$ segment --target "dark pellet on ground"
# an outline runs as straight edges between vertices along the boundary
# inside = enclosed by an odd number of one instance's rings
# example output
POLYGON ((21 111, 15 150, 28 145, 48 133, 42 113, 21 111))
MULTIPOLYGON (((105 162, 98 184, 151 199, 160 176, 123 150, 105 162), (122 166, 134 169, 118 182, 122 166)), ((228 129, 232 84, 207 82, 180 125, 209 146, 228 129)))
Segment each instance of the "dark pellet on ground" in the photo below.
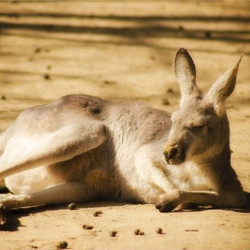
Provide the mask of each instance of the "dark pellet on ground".
POLYGON ((117 233, 117 231, 111 231, 110 234, 111 237, 116 237, 117 233))
POLYGON ((140 229, 136 229, 134 232, 135 235, 139 235, 140 231, 140 229))
POLYGON ((38 246, 32 245, 29 246, 33 249, 38 249, 38 246))
POLYGON ((174 93, 173 89, 172 88, 168 88, 166 92, 169 93, 174 93))
POLYGON ((0 98, 2 100, 6 100, 7 99, 5 95, 1 95, 0 98))
POLYGON ((107 85, 113 85, 117 83, 116 81, 108 80, 104 80, 104 84, 107 85))
POLYGON ((36 48, 35 51, 35 53, 40 53, 41 52, 41 48, 36 48))
POLYGON ((158 233, 156 234, 163 234, 163 230, 161 228, 157 228, 156 232, 158 233))
POLYGON ((135 235, 144 235, 144 231, 143 233, 140 229, 136 229, 134 232, 135 235))
POLYGON ((57 249, 66 249, 68 245, 69 244, 65 241, 61 241, 57 244, 56 248, 57 246, 57 249))
POLYGON ((87 230, 92 230, 93 228, 93 226, 87 225, 84 224, 82 227, 87 230))
POLYGON ((102 214, 102 211, 97 211, 93 214, 96 218, 97 217, 102 214))
POLYGON ((48 74, 44 74, 44 79, 49 80, 50 79, 50 75, 48 74))
POLYGON ((194 229, 187 229, 184 231, 189 232, 198 232, 200 230, 194 229))
POLYGON ((76 204, 75 203, 71 203, 68 205, 68 209, 71 210, 75 210, 76 208, 76 204))
POLYGON ((170 105, 170 103, 168 99, 164 98, 162 101, 162 104, 165 105, 170 105))

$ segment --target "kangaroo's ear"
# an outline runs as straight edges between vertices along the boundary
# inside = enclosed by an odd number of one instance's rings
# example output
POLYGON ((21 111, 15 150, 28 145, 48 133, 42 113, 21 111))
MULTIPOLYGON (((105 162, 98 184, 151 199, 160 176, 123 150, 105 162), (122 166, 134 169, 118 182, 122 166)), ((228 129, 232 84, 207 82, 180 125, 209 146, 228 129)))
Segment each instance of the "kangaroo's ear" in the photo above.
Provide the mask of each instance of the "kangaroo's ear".
POLYGON ((185 48, 180 48, 177 52, 174 61, 174 68, 177 79, 180 87, 181 93, 181 106, 187 97, 187 96, 194 95, 200 95, 200 92, 196 84, 196 71, 194 63, 191 57, 185 48))
POLYGON ((207 94, 208 99, 213 102, 215 106, 219 106, 230 96, 233 91, 235 87, 236 82, 236 78, 240 62, 241 62, 242 56, 241 56, 237 63, 218 78, 216 81, 212 86, 207 94))

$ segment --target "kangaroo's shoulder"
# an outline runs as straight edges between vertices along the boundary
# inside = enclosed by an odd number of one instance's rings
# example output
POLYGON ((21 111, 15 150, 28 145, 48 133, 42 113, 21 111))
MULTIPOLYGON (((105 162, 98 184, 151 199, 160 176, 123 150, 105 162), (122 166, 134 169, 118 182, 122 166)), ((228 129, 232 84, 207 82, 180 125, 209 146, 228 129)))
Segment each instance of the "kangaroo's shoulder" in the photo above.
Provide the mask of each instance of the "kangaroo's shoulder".
POLYGON ((131 130, 133 127, 137 132, 140 139, 141 143, 147 143, 158 139, 169 130, 171 126, 171 122, 170 118, 171 114, 169 113, 153 107, 141 102, 124 102, 117 104, 116 111, 111 114, 114 120, 122 120, 125 124, 130 126, 131 130))

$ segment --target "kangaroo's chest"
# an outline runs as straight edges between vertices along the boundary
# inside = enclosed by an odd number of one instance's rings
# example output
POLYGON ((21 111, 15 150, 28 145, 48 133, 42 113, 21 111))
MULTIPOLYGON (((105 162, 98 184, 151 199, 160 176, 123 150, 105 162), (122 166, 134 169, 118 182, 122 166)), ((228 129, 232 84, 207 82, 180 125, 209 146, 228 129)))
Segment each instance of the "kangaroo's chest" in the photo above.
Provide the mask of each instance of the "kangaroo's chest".
POLYGON ((212 179, 211 178, 208 171, 200 166, 199 166, 192 162, 188 162, 180 165, 169 165, 168 164, 166 174, 167 172, 167 178, 171 185, 174 189, 187 190, 216 190, 216 186, 212 179))

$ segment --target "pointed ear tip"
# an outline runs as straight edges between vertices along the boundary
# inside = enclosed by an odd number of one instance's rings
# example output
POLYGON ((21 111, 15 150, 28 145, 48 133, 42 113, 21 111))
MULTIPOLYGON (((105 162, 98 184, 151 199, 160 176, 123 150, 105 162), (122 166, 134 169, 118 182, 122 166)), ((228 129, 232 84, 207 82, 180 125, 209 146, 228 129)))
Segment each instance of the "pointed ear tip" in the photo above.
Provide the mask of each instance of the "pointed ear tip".
POLYGON ((184 48, 179 48, 176 54, 178 55, 179 54, 186 54, 187 52, 188 51, 184 48))
POLYGON ((238 64, 240 64, 240 62, 241 62, 244 55, 244 54, 243 52, 240 56, 239 61, 238 59, 238 64))
POLYGON ((241 55, 237 62, 233 68, 236 69, 238 69, 243 57, 243 54, 241 54, 241 55))

